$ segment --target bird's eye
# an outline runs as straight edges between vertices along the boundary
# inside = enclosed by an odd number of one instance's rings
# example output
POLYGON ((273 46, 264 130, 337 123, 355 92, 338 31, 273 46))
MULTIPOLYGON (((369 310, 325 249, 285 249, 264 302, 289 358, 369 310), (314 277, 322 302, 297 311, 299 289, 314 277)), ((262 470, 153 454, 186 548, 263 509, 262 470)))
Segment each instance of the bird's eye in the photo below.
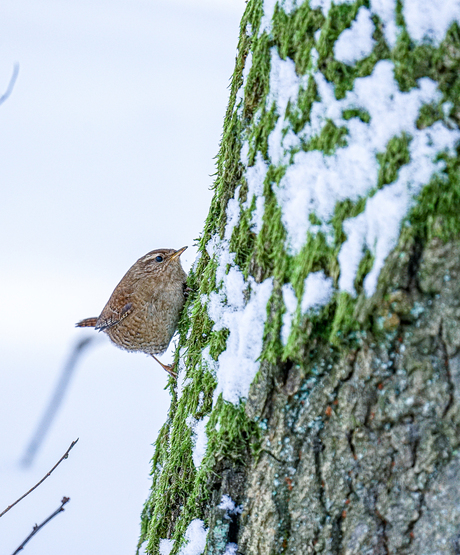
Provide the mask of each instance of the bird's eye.
POLYGON ((158 262, 162 262, 163 261, 163 257, 162 256, 158 256, 154 259, 158 262))

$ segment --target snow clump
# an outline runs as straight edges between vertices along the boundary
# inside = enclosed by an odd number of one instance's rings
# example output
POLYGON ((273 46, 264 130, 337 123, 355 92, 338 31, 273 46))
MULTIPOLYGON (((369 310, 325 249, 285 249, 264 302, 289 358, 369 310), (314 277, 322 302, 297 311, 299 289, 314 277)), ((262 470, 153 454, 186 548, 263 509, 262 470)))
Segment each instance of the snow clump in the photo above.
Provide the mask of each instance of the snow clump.
POLYGON ((352 23, 351 27, 343 31, 339 36, 334 45, 334 55, 336 59, 348 65, 352 65, 356 62, 370 55, 376 43, 372 37, 374 30, 374 25, 371 18, 371 12, 363 6, 358 10, 356 19, 352 23))
POLYGON ((204 551, 206 543, 207 530, 205 529, 203 521, 199 519, 194 519, 189 525, 186 531, 185 536, 186 541, 187 539, 187 544, 182 547, 179 552, 179 555, 202 555, 204 551))

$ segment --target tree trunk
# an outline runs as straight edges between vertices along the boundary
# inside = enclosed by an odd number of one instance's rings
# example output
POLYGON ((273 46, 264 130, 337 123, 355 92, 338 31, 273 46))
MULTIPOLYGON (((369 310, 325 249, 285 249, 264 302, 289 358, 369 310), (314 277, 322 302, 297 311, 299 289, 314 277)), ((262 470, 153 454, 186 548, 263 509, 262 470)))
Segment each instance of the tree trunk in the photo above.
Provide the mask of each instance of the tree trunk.
POLYGON ((200 255, 188 279, 192 292, 181 320, 177 383, 170 379, 171 409, 155 445, 152 493, 143 510, 141 539, 149 553, 217 554, 460 554, 460 179, 458 155, 460 108, 460 11, 454 2, 340 0, 335 5, 326 0, 249 0, 242 21, 238 52, 219 155, 214 197, 200 242, 200 255))

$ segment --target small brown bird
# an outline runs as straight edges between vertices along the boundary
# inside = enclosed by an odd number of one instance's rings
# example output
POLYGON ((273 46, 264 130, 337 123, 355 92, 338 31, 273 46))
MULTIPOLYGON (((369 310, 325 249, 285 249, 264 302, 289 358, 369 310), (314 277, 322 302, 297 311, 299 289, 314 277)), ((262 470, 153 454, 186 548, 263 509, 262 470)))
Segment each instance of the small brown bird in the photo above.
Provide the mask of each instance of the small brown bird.
POLYGON ((158 249, 150 252, 138 260, 127 272, 116 287, 99 317, 85 319, 77 323, 76 327, 94 327, 99 331, 104 331, 115 345, 129 351, 139 351, 149 354, 172 376, 176 377, 173 367, 161 363, 154 355, 165 352, 176 329, 188 290, 186 284, 187 275, 182 268, 179 257, 188 247, 184 247, 178 250, 170 249, 158 249))

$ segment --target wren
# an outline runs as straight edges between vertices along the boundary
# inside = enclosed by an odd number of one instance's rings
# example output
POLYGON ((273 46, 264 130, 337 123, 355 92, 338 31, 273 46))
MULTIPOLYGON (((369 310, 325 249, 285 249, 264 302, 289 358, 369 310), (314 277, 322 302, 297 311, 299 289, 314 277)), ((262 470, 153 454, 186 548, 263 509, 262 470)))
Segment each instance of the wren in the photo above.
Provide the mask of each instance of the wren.
POLYGON ((105 332, 114 344, 123 349, 130 351, 139 351, 151 355, 171 376, 176 377, 173 366, 164 365, 154 356, 165 352, 176 329, 188 290, 186 283, 187 275, 182 268, 179 257, 188 247, 184 247, 178 250, 170 249, 158 249, 150 252, 138 260, 127 272, 116 287, 99 317, 87 318, 77 323, 76 327, 93 327, 97 330, 105 332))

